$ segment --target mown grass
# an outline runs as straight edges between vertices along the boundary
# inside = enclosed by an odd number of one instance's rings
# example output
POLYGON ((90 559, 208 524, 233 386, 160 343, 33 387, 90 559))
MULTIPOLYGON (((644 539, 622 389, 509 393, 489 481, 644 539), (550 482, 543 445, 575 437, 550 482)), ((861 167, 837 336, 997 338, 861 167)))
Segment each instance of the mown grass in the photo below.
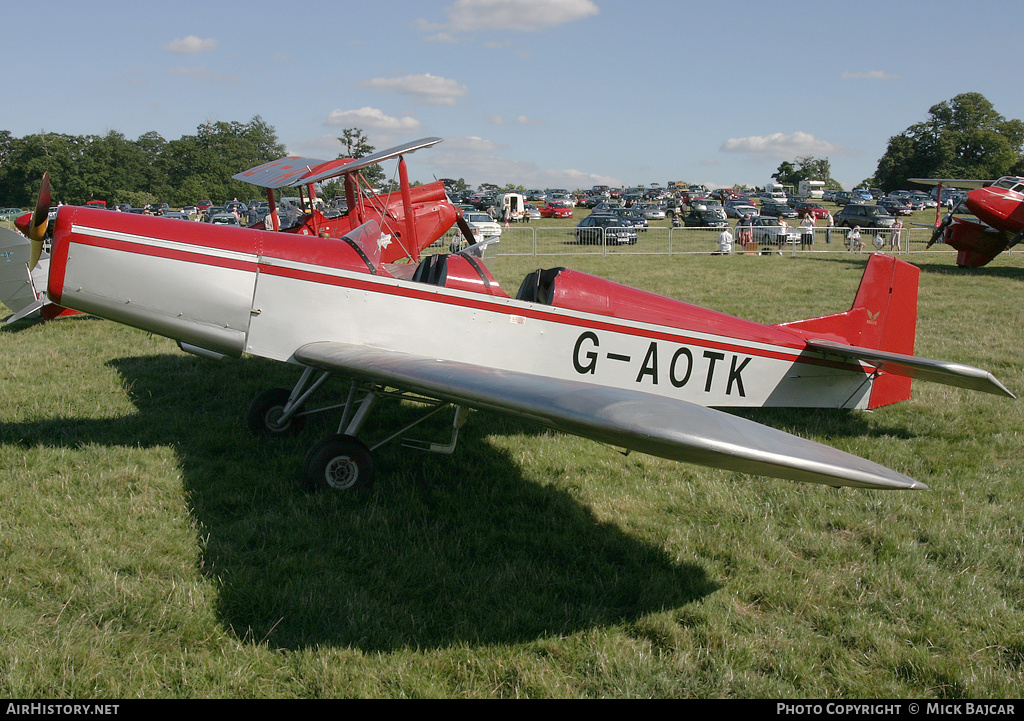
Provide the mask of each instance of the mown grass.
MULTIPOLYGON (((887 493, 807 486, 681 465, 612 449, 482 413, 473 413, 454 456, 423 454, 392 443, 380 449, 380 482, 367 494, 308 495, 296 483, 303 452, 332 422, 311 423, 298 439, 253 439, 240 421, 250 397, 266 387, 292 384, 294 370, 256 358, 211 362, 180 353, 170 341, 98 319, 78 317, 45 324, 18 324, 0 331, 0 568, 0 694, 9 697, 677 697, 1016 698, 1024 684, 1023 406, 1014 401, 918 382, 914 400, 871 413, 751 410, 744 415, 885 463, 929 484, 929 492, 887 493)), ((781 322, 845 309, 853 296, 867 256, 806 257, 574 257, 573 267, 765 322, 781 322)), ((922 256, 918 354, 988 367, 1015 392, 1024 389, 1020 356, 1024 265, 1015 253, 977 270, 957 269, 949 256, 922 256)), ((490 266, 508 289, 548 259, 499 257, 490 266)), ((384 407, 367 434, 379 436, 410 411, 384 407)))

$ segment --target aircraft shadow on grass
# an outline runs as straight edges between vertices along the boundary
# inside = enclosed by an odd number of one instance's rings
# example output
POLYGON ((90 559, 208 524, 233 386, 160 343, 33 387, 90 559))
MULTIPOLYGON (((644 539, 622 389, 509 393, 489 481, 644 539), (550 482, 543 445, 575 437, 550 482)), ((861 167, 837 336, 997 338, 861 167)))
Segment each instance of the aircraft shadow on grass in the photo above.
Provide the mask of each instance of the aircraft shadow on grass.
MULTIPOLYGON (((58 419, 34 423, 0 423, 0 443, 75 448, 83 444, 122 446, 170 446, 176 450, 190 509, 207 541, 199 552, 202 572, 218 578, 221 619, 239 638, 277 648, 352 647, 368 652, 477 643, 520 642, 633 620, 651 612, 679 608, 703 598, 717 588, 700 566, 674 561, 663 551, 600 519, 566 491, 529 480, 507 452, 487 442, 487 434, 534 433, 534 429, 488 414, 474 414, 454 455, 438 456, 389 444, 381 448, 382 471, 374 489, 360 493, 311 494, 301 490, 295 470, 307 444, 292 438, 255 438, 245 428, 243 418, 249 399, 260 389, 289 378, 289 367, 255 358, 217 362, 165 354, 112 360, 137 411, 131 416, 106 419, 58 419)), ((302 433, 312 438, 333 432, 336 417, 313 420, 302 433)), ((378 413, 385 428, 402 409, 378 413)))

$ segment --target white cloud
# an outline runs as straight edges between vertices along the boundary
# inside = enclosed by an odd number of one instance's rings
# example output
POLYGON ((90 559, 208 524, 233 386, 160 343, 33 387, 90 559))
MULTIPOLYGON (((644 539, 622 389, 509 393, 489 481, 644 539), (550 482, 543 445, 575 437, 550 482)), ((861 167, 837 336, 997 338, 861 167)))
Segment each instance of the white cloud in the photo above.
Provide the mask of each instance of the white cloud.
POLYGON ((431 23, 425 20, 418 20, 419 28, 425 31, 436 33, 432 39, 439 40, 451 40, 454 35, 481 30, 510 30, 524 32, 537 32, 598 14, 600 10, 592 0, 457 0, 445 10, 449 21, 445 23, 431 23))
POLYGON ((393 78, 376 78, 358 83, 358 87, 365 87, 380 93, 395 93, 413 96, 419 102, 430 105, 452 106, 456 104, 459 99, 467 95, 468 89, 454 80, 428 74, 419 74, 393 78))
POLYGON ((385 131, 412 131, 421 128, 421 123, 412 116, 404 116, 400 118, 387 115, 379 109, 366 106, 355 110, 344 110, 336 109, 331 111, 325 124, 332 127, 357 127, 366 131, 370 130, 385 131))
POLYGON ((899 79, 901 76, 897 74, 889 74, 879 70, 859 72, 844 71, 841 78, 848 79, 865 79, 886 81, 899 79))
POLYGON ((174 40, 167 44, 166 48, 171 52, 176 54, 187 55, 210 51, 216 49, 218 43, 214 38, 202 39, 194 35, 190 35, 184 38, 174 40))
POLYGON ((799 156, 824 156, 849 154, 850 150, 841 145, 832 143, 816 138, 812 135, 804 132, 797 132, 790 134, 776 133, 765 136, 750 136, 739 138, 729 138, 720 147, 720 152, 742 153, 779 159, 792 159, 799 156))

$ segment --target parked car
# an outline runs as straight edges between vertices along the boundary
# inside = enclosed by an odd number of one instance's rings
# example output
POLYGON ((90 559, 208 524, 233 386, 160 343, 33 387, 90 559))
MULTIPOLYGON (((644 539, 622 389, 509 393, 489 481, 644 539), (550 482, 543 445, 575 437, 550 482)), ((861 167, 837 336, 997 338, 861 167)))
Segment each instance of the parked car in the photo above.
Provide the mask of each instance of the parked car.
POLYGON ((828 210, 824 206, 819 203, 811 202, 805 202, 796 206, 795 210, 797 211, 798 217, 803 218, 808 214, 812 215, 816 220, 825 218, 828 214, 828 210))
POLYGON ((665 211, 656 204, 650 203, 642 204, 638 209, 645 219, 649 220, 664 220, 666 216, 665 211))
POLYGON ((908 199, 915 204, 917 209, 937 208, 937 203, 934 198, 933 198, 926 193, 915 191, 908 199))
POLYGON ((232 213, 228 212, 221 212, 210 216, 209 220, 210 224, 239 226, 240 224, 239 218, 232 213))
POLYGON ((524 210, 529 221, 530 220, 537 220, 541 218, 541 214, 539 209, 532 203, 524 204, 524 210))
POLYGON ((475 236, 480 239, 496 236, 500 236, 502 232, 501 226, 489 215, 483 212, 476 211, 464 213, 464 218, 475 236))
POLYGON ((573 209, 571 205, 563 201, 555 201, 546 203, 539 208, 540 217, 545 218, 573 218, 573 209))
POLYGON ((778 217, 761 215, 752 219, 752 238, 754 242, 771 245, 795 244, 800 242, 800 234, 799 230, 789 227, 784 230, 780 224, 778 217))
POLYGON ((646 230, 649 224, 646 218, 638 211, 632 208, 616 207, 603 212, 609 213, 618 217, 628 224, 632 225, 640 230, 646 230))
POLYGON ((614 215, 592 215, 582 219, 575 229, 577 241, 582 244, 635 244, 638 238, 637 229, 614 215))
POLYGON ((761 215, 788 218, 795 218, 799 216, 795 209, 784 203, 764 202, 761 207, 760 212, 761 215))
POLYGON ((896 198, 884 198, 878 202, 878 205, 886 209, 887 212, 892 215, 901 215, 908 216, 912 214, 914 209, 907 201, 896 198))
POLYGON ((724 209, 728 217, 741 218, 745 215, 755 216, 759 214, 757 207, 748 201, 742 200, 731 200, 726 202, 724 209))
POLYGON ((856 226, 863 228, 891 228, 895 223, 896 218, 887 212, 885 208, 879 205, 857 204, 847 204, 834 216, 835 226, 852 228, 856 226))
POLYGON ((694 209, 685 215, 683 220, 686 227, 713 227, 717 228, 728 227, 729 225, 725 212, 720 209, 694 209))

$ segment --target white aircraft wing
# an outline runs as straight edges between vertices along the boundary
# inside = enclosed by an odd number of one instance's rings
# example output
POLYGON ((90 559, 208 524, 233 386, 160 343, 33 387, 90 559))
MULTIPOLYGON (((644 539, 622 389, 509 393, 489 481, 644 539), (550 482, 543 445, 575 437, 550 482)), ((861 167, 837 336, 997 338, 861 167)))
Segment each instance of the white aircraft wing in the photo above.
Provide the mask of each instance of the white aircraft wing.
POLYGON ((949 178, 945 179, 939 178, 908 178, 912 182, 928 185, 942 185, 948 187, 953 187, 963 189, 975 189, 988 186, 993 184, 994 180, 972 179, 959 179, 949 178))
POLYGON ((809 347, 833 355, 837 355, 843 358, 865 361, 885 372, 901 376, 936 382, 972 390, 1015 398, 1014 394, 1010 391, 988 371, 974 367, 952 362, 934 360, 879 350, 846 345, 826 340, 815 339, 807 342, 809 347))
POLYGON ((589 439, 669 459, 740 472, 807 482, 884 489, 923 489, 927 486, 871 461, 721 411, 645 393, 437 359, 336 342, 318 342, 302 346, 293 354, 297 361, 313 367, 400 388, 467 407, 508 414, 589 439))

